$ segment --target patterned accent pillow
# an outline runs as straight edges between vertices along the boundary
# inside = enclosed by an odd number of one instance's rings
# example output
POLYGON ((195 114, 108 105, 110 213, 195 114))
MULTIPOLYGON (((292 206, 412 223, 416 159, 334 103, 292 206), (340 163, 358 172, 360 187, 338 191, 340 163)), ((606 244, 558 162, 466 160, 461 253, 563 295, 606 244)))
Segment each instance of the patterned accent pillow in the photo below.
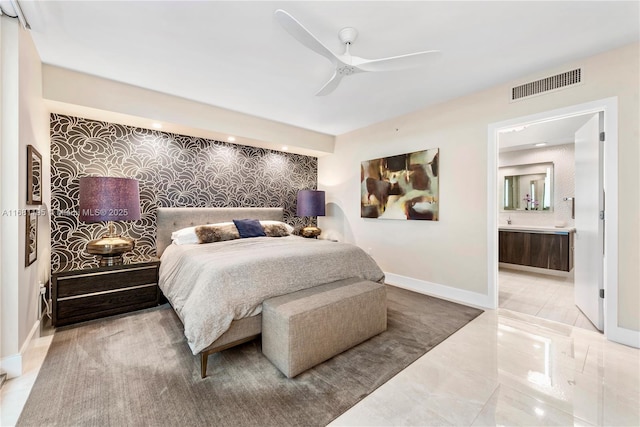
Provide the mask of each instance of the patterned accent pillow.
POLYGON ((199 243, 211 243, 230 240, 239 239, 240 235, 237 229, 233 223, 228 224, 218 225, 217 224, 211 225, 204 225, 195 227, 195 232, 198 238, 199 243))
POLYGON ((288 228, 283 224, 263 224, 263 228, 265 233, 267 237, 284 237, 290 234, 288 228))

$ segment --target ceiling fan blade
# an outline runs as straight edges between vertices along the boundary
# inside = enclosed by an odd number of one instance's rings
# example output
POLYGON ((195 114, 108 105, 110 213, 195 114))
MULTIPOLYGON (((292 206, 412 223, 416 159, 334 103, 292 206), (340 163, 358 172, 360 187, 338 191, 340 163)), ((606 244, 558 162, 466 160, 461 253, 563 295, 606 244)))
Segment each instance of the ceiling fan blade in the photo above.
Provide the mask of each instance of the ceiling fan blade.
POLYGON ((437 57, 439 56, 440 51, 436 50, 432 50, 428 51, 425 51, 391 57, 372 60, 364 60, 360 63, 354 63, 352 64, 361 70, 374 72, 379 71, 389 71, 420 67, 428 65, 437 57))
POLYGON ((336 55, 326 47, 308 30, 297 20, 287 12, 281 9, 277 9, 274 13, 275 18, 284 29, 303 45, 333 62, 337 59, 336 55))
POLYGON ((336 70, 331 78, 315 95, 318 96, 323 96, 328 94, 332 92, 336 89, 340 82, 343 76, 336 71, 338 70, 336 70))

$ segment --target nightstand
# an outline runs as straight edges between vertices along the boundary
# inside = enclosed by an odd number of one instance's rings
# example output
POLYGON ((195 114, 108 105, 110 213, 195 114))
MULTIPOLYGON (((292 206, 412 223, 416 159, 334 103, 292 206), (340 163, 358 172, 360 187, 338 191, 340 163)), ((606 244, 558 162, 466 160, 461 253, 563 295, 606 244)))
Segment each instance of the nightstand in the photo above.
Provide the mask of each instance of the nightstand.
POLYGON ((147 258, 120 265, 67 270, 62 270, 52 275, 52 326, 61 326, 74 323, 156 306, 159 302, 158 273, 160 262, 158 258, 147 258))

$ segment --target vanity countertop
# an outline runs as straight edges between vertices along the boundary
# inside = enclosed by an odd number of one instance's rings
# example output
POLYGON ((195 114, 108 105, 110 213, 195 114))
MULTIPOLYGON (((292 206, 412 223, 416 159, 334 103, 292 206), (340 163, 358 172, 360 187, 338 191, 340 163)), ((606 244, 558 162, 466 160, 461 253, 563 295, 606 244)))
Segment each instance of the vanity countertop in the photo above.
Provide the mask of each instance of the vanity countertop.
POLYGON ((511 224, 512 225, 500 224, 498 228, 501 231, 519 231, 528 232, 526 231, 534 232, 563 233, 567 233, 574 232, 577 230, 573 227, 564 227, 542 226, 531 226, 511 224))

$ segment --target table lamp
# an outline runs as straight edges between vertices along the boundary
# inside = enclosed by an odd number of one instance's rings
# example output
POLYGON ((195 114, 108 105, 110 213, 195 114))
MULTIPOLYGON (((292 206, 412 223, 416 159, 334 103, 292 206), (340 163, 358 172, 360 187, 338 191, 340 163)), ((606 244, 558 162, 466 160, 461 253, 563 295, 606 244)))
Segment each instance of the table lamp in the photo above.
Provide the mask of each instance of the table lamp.
MULTIPOLYGON (((297 195, 297 217, 308 217, 325 216, 325 192, 317 190, 300 190, 297 195)), ((307 226, 302 229, 301 234, 304 237, 318 237, 321 233, 321 229, 315 226, 307 226)))
POLYGON ((115 234, 113 221, 132 221, 140 219, 140 202, 138 181, 134 179, 110 177, 80 177, 79 182, 79 220, 88 223, 108 221, 108 231, 102 238, 90 241, 87 245, 87 252, 97 256, 101 266, 108 266, 122 264, 122 254, 131 250, 135 247, 135 243, 132 239, 115 234))

